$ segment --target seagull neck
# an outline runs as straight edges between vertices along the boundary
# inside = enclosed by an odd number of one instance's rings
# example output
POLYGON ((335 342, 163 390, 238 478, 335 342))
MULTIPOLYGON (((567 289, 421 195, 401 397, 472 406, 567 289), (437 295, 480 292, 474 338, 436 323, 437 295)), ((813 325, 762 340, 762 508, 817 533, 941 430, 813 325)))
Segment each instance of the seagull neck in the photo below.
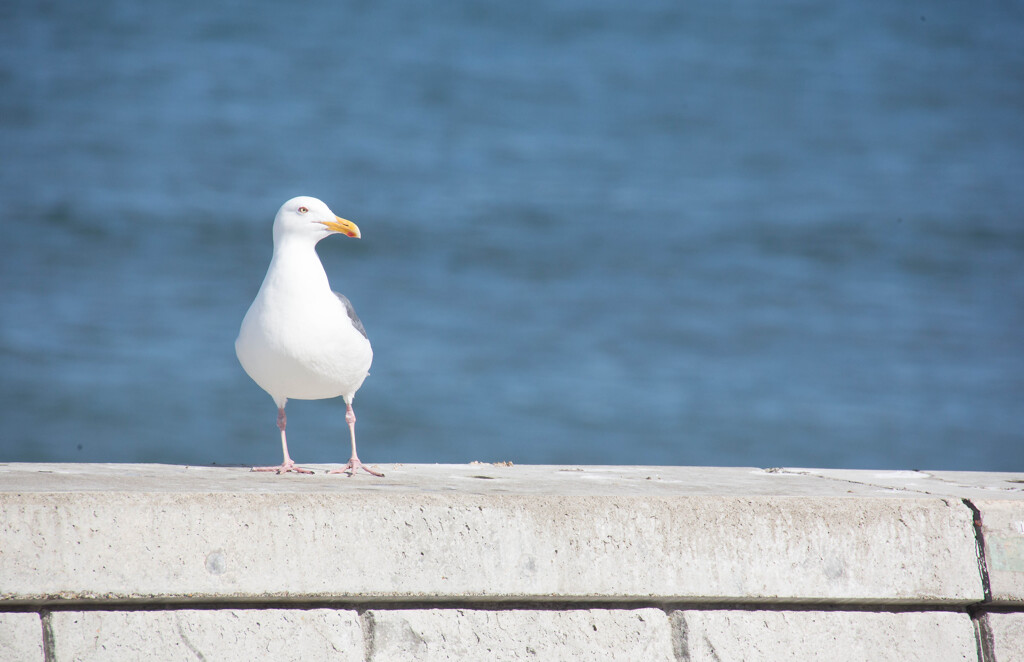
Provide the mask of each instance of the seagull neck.
POLYGON ((315 244, 302 241, 293 241, 285 240, 275 245, 269 272, 275 274, 287 274, 289 279, 294 278, 306 283, 321 281, 327 287, 329 279, 315 250, 315 244))

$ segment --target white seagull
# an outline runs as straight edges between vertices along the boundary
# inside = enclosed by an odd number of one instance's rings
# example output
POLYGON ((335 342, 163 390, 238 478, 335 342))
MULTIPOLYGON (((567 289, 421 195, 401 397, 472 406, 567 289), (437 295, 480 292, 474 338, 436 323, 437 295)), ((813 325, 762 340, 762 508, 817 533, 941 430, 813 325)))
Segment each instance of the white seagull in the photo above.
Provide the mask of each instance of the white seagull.
POLYGON ((354 474, 359 468, 375 476, 384 476, 362 464, 357 455, 354 426, 356 420, 352 406, 353 397, 367 376, 373 353, 364 328, 348 299, 332 290, 315 247, 322 238, 338 233, 357 238, 361 236, 359 228, 352 222, 338 217, 320 200, 310 197, 296 197, 286 202, 277 213, 273 227, 274 248, 270 265, 260 289, 243 320, 235 344, 236 354, 245 372, 272 397, 278 408, 277 423, 281 436, 283 463, 274 467, 253 467, 254 471, 314 473, 296 465, 288 454, 285 408, 288 398, 309 400, 342 397, 346 405, 346 421, 350 430, 352 455, 345 468, 329 472, 354 474))

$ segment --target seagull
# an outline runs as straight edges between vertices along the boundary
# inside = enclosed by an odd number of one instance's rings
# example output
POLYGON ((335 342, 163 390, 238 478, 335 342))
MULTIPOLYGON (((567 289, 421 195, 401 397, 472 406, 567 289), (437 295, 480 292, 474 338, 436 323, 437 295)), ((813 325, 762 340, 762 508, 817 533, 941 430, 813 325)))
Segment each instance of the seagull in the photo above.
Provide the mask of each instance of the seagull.
POLYGON ((338 217, 319 199, 302 196, 286 201, 276 215, 273 227, 274 248, 270 265, 259 291, 243 319, 235 344, 236 354, 244 370, 275 401, 284 459, 280 466, 254 467, 252 471, 314 473, 295 464, 288 453, 285 409, 288 399, 310 400, 342 397, 346 405, 346 421, 350 431, 352 454, 347 466, 329 473, 348 473, 349 477, 361 470, 378 477, 384 475, 363 465, 356 452, 355 417, 352 405, 354 395, 368 375, 373 353, 365 329, 349 300, 341 294, 333 292, 314 246, 332 233, 357 238, 362 236, 356 223, 338 217))

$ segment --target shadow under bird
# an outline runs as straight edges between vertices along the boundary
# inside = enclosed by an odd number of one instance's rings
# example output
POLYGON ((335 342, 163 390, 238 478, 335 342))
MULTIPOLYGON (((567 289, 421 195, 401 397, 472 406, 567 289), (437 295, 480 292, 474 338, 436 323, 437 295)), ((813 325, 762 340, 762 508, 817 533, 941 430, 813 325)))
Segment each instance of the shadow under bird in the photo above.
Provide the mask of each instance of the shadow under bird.
POLYGON ((245 372, 271 396, 278 408, 277 423, 281 437, 283 461, 279 467, 253 467, 254 471, 314 473, 308 469, 296 465, 289 455, 286 436, 286 404, 289 399, 309 400, 342 397, 346 405, 346 421, 350 430, 352 453, 346 467, 329 473, 347 473, 351 476, 360 469, 376 476, 384 475, 363 465, 357 456, 353 397, 367 376, 373 354, 366 332, 348 298, 332 290, 315 248, 319 241, 335 233, 357 238, 362 235, 356 224, 336 216, 323 201, 310 197, 296 197, 284 203, 276 215, 273 227, 274 250, 270 265, 260 289, 243 320, 235 346, 237 356, 245 372))

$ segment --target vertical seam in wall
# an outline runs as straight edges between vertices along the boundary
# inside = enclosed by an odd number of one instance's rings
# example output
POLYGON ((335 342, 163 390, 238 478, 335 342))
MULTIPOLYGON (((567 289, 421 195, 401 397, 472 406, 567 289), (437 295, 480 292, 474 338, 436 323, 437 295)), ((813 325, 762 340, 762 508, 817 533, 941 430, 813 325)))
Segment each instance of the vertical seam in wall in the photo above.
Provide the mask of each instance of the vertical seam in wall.
POLYGON ((985 613, 978 608, 992 601, 992 595, 983 528, 983 520, 979 509, 967 498, 961 498, 962 503, 971 510, 979 571, 983 590, 983 601, 978 605, 974 605, 968 609, 973 622, 976 639, 976 649, 979 662, 997 662, 995 655, 993 635, 985 613))
POLYGON ((39 612, 41 625, 43 656, 44 662, 56 662, 54 639, 51 621, 51 612, 48 610, 43 610, 39 612))
POLYGON ((982 523, 982 517, 979 509, 967 498, 963 498, 962 501, 972 512, 972 518, 979 569, 983 591, 983 603, 991 602, 992 596, 990 581, 982 523))
POLYGON ((374 656, 374 649, 375 621, 373 615, 370 610, 360 609, 358 613, 362 633, 364 654, 363 658, 365 662, 369 662, 374 656))
POLYGON ((994 641, 993 634, 984 613, 973 614, 972 617, 976 635, 976 645, 978 658, 979 662, 997 662, 994 650, 994 641))
POLYGON ((688 629, 683 610, 673 609, 666 610, 670 629, 670 637, 673 655, 676 662, 690 662, 691 659, 688 642, 688 629))

